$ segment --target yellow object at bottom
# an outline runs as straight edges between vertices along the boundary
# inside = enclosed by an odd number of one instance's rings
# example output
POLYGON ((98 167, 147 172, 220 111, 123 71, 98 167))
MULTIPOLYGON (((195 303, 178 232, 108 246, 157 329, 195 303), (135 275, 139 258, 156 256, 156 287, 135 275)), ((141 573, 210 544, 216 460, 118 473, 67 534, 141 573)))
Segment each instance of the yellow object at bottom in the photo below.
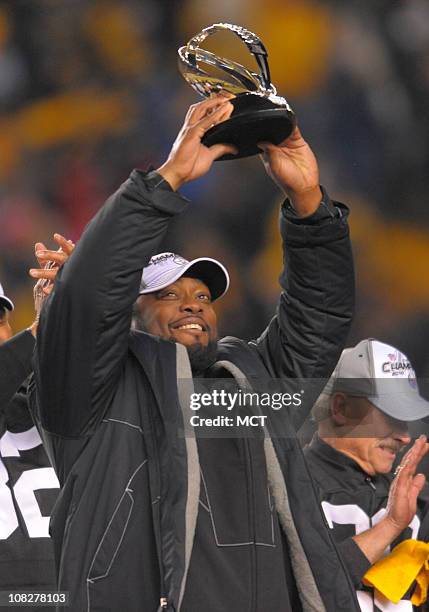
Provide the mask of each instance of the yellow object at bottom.
POLYGON ((363 578, 363 584, 373 587, 393 603, 398 604, 416 580, 417 584, 411 599, 412 604, 418 606, 425 602, 427 598, 429 579, 429 544, 418 540, 408 539, 399 544, 388 555, 371 566, 363 578))

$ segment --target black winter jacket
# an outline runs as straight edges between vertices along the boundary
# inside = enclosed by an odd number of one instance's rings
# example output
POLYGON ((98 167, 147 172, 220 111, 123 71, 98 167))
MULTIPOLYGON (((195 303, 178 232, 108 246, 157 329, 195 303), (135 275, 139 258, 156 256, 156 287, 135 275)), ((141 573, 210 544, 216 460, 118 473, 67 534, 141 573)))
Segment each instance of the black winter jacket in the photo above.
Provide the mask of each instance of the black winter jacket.
MULTIPOLYGON (((194 436, 178 437, 185 418, 176 380, 192 379, 186 348, 145 333, 129 332, 133 302, 137 298, 142 268, 159 249, 171 218, 185 208, 188 202, 170 190, 149 187, 142 172, 135 170, 88 226, 76 248, 60 273, 41 315, 35 362, 36 389, 32 391, 34 411, 63 488, 51 525, 56 551, 60 588, 71 592, 71 611, 126 610, 130 612, 154 612, 158 604, 171 611, 181 609, 193 543, 200 492, 198 453, 194 436), (149 594, 156 586, 157 602, 149 594), (153 560, 155 553, 159 561, 155 570, 153 560)), ((343 348, 351 320, 353 305, 353 267, 346 220, 347 210, 339 204, 337 210, 324 203, 321 213, 300 221, 284 206, 280 217, 287 273, 281 275, 282 293, 276 315, 258 341, 247 343, 229 336, 218 343, 218 360, 235 375, 283 378, 290 377, 326 378, 331 372, 343 348)), ((269 487, 288 542, 303 611, 351 612, 358 609, 354 589, 327 529, 294 429, 306 415, 301 412, 288 416, 284 411, 276 423, 278 437, 264 441, 269 487)))

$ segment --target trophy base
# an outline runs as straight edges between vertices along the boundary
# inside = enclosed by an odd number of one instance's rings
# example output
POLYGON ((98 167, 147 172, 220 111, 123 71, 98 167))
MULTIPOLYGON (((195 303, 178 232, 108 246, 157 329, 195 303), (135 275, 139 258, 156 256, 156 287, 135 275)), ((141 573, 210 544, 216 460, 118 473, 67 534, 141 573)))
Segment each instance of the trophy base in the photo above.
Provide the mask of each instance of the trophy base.
POLYGON ((227 154, 221 157, 217 161, 233 160, 263 153, 257 146, 257 142, 270 142, 277 145, 286 139, 292 132, 296 124, 295 114, 290 110, 271 101, 267 98, 252 93, 240 94, 230 102, 235 106, 230 119, 215 126, 207 131, 202 139, 202 143, 207 147, 221 143, 233 144, 239 150, 237 155, 227 154))

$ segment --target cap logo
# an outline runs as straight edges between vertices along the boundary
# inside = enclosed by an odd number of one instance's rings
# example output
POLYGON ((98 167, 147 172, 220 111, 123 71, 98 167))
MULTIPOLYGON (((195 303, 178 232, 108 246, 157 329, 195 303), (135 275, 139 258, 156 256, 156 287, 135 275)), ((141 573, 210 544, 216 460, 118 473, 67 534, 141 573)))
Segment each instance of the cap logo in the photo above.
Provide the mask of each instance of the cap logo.
POLYGON ((151 258, 148 264, 148 266, 153 265, 157 265, 175 257, 177 256, 173 253, 165 253, 158 255, 151 258))
POLYGON ((386 374, 390 374, 392 376, 403 376, 407 374, 410 375, 412 372, 414 376, 412 367, 409 361, 406 356, 399 351, 395 351, 394 353, 388 353, 387 356, 389 361, 382 363, 382 372, 386 374))
POLYGON ((177 265, 184 265, 188 263, 185 259, 178 255, 174 253, 166 252, 168 253, 163 253, 152 257, 149 262, 147 267, 162 264, 170 260, 177 265))

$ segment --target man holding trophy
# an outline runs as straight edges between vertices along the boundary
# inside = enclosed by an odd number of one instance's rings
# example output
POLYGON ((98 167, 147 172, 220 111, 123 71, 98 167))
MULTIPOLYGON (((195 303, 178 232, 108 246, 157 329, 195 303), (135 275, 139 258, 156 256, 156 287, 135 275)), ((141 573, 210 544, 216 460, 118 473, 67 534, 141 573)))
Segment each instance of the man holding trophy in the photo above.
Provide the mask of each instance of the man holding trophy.
MULTIPOLYGON (((265 48, 254 35, 234 25, 229 28, 243 39, 262 65, 259 77, 221 58, 218 64, 250 91, 241 93, 199 72, 200 57, 215 61, 196 47, 214 27, 194 38, 184 52, 199 90, 214 95, 190 108, 166 162, 155 172, 134 171, 89 224, 73 253, 58 274, 57 281, 41 315, 35 361, 35 382, 32 391, 33 412, 63 487, 51 526, 56 553, 60 589, 70 593, 70 611, 97 610, 212 612, 349 612, 359 609, 352 584, 326 526, 295 432, 306 412, 279 414, 273 436, 198 439, 194 434, 181 437, 187 407, 183 405, 182 383, 196 377, 247 379, 320 378, 319 392, 333 369, 345 343, 353 311, 354 289, 353 266, 344 204, 334 203, 320 186, 317 160, 295 124, 293 114, 269 85, 265 48), (226 291, 229 280, 224 266, 206 258, 189 262, 171 253, 157 254, 171 219, 189 204, 176 190, 208 172, 214 160, 234 158, 262 151, 266 169, 288 198, 281 208, 280 223, 286 269, 280 279, 282 289, 277 312, 260 338, 248 343, 232 337, 217 340, 214 301, 226 291), (136 298, 141 331, 129 331, 136 298), (255 97, 257 107, 242 99, 247 95, 255 97), (250 92, 255 83, 261 84, 258 93, 250 92)), ((33 270, 33 277, 43 278, 44 270, 33 270)), ((51 251, 40 255, 49 260, 51 251)))

